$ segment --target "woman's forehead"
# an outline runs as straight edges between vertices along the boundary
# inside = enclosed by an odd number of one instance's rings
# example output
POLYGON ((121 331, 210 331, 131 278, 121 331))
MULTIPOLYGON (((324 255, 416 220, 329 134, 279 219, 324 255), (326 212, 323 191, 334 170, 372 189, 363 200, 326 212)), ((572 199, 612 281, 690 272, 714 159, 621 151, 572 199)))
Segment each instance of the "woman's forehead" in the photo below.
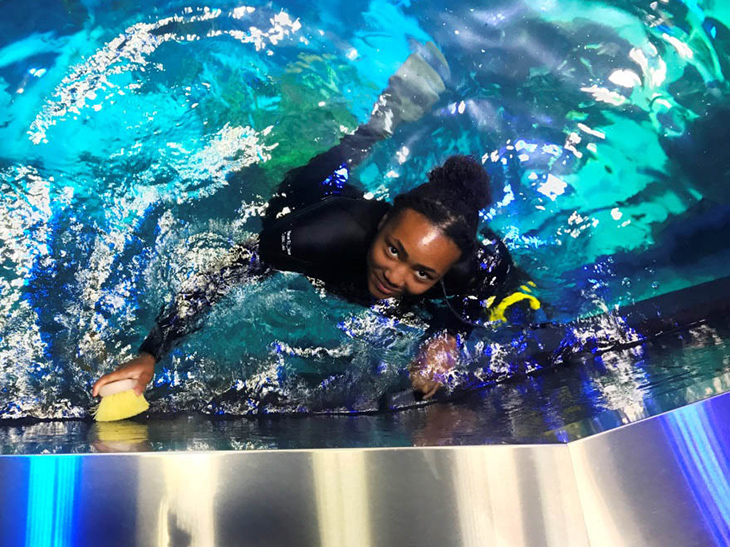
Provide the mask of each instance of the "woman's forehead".
POLYGON ((397 241, 403 248, 409 262, 421 264, 440 272, 445 271, 460 258, 461 252, 457 245, 437 227, 422 214, 412 209, 404 209, 389 220, 384 228, 385 235, 397 241))

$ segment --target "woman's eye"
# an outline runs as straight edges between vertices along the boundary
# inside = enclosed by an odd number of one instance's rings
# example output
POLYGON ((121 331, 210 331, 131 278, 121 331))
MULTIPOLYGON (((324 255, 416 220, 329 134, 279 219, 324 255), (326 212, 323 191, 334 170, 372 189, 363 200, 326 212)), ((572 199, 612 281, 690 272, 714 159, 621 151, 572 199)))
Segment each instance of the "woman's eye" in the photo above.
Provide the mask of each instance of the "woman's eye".
POLYGON ((389 253, 394 256, 397 256, 398 252, 397 248, 391 245, 388 248, 389 253))

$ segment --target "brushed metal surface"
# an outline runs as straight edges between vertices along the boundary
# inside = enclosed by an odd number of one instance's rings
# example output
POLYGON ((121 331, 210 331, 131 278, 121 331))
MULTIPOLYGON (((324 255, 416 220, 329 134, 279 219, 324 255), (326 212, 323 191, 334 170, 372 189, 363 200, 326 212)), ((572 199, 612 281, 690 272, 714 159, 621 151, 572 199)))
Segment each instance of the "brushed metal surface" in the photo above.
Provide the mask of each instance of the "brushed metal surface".
POLYGON ((12 456, 0 457, 0 545, 51 546, 77 545, 208 546, 430 546, 535 545, 636 547, 730 545, 730 396, 725 394, 648 419, 567 444, 416 448, 351 449, 12 456))
POLYGON ((592 547, 730 546, 730 394, 724 394, 650 419, 568 444, 571 454, 590 541, 592 547))
POLYGON ((494 446, 453 448, 345 450, 59 456, 17 456, 0 458, 2 545, 67 545, 334 546, 491 545, 588 545, 585 526, 567 447, 563 446, 494 446))

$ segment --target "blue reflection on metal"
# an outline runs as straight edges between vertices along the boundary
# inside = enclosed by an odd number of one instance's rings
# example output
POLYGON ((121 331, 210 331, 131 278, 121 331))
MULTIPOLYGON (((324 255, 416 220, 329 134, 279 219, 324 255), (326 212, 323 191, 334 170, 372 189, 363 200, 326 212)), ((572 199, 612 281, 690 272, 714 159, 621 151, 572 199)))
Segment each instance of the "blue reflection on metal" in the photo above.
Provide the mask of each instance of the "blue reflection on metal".
POLYGON ((722 427, 721 424, 713 424, 708 416, 704 405, 693 405, 667 415, 666 428, 678 459, 679 464, 691 490, 697 505, 704 517, 717 545, 730 545, 730 467, 727 462, 730 454, 726 454, 716 434, 715 427, 722 427))
POLYGON ((31 458, 29 474, 28 497, 25 543, 26 547, 62 547, 74 545, 74 516, 76 484, 78 476, 79 458, 75 456, 38 456, 31 458))

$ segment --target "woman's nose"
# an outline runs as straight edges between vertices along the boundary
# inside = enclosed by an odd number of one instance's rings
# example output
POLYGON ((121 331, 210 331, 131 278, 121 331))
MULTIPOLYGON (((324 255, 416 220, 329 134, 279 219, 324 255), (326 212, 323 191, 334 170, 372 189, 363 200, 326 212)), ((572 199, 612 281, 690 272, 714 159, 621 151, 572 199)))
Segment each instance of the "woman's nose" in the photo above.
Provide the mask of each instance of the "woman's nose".
POLYGON ((403 268, 396 267, 384 272, 384 277, 387 282, 393 287, 397 288, 401 288, 404 283, 405 279, 405 273, 403 268))

